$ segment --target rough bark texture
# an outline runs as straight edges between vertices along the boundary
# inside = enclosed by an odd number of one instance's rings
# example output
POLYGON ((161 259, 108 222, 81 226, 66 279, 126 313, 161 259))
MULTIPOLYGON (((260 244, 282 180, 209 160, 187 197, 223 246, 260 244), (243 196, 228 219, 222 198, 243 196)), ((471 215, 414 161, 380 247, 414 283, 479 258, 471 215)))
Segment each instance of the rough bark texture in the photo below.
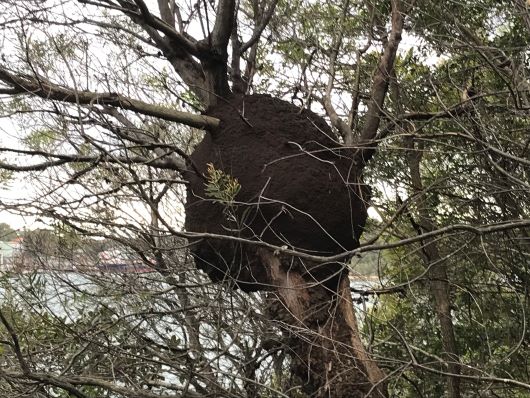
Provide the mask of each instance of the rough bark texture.
MULTIPOLYGON (((333 254, 355 248, 366 219, 367 188, 352 165, 351 159, 333 139, 333 133, 324 121, 313 113, 272 97, 261 95, 252 95, 219 104, 206 113, 222 120, 220 127, 209 131, 190 157, 193 165, 186 177, 189 182, 186 212, 186 228, 190 231, 231 235, 320 254, 333 254), (231 207, 217 202, 205 192, 208 163, 237 179, 242 187, 231 207)), ((200 240, 192 248, 198 266, 209 274, 213 280, 232 279, 244 290, 264 290, 269 284, 267 271, 255 254, 255 249, 224 240, 200 240)), ((337 263, 316 265, 305 263, 299 271, 303 273, 310 272, 319 282, 329 278, 331 283, 341 273, 342 265, 337 263)))
POLYGON ((270 281, 277 287, 275 294, 271 294, 270 316, 284 329, 285 340, 291 351, 293 380, 294 384, 302 385, 302 389, 308 396, 317 398, 332 397, 337 398, 386 397, 385 375, 369 357, 361 341, 355 316, 347 274, 343 274, 334 290, 322 284, 316 284, 295 271, 286 271, 293 258, 280 258, 261 248, 258 253, 263 263, 268 265, 270 281))

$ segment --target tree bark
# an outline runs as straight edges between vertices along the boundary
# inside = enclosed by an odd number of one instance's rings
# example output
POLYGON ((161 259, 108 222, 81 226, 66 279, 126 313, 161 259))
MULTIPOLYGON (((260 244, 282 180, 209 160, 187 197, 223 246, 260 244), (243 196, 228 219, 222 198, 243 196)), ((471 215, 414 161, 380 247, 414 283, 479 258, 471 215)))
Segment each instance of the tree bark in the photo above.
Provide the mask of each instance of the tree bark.
POLYGON ((285 329, 284 335, 292 360, 292 372, 296 383, 301 385, 304 392, 314 398, 326 398, 387 397, 385 374, 367 352, 361 340, 350 291, 348 273, 343 272, 334 288, 314 281, 308 276, 292 270, 292 262, 298 259, 280 257, 265 249, 258 249, 258 255, 269 271, 270 282, 276 289, 271 295, 270 314, 272 319, 285 329))
POLYGON ((201 46, 205 51, 199 55, 206 78, 206 88, 209 106, 215 105, 219 98, 227 98, 231 92, 228 82, 228 45, 234 23, 235 9, 235 0, 219 0, 216 12, 216 18, 214 26, 210 35, 205 41, 201 42, 201 46))
POLYGON ((375 153, 377 142, 376 140, 381 118, 383 107, 392 74, 393 76, 394 63, 401 37, 404 22, 404 18, 401 1, 397 0, 392 0, 392 27, 388 39, 374 75, 371 90, 371 99, 368 103, 365 121, 357 144, 358 148, 354 156, 355 163, 359 169, 362 169, 375 153))

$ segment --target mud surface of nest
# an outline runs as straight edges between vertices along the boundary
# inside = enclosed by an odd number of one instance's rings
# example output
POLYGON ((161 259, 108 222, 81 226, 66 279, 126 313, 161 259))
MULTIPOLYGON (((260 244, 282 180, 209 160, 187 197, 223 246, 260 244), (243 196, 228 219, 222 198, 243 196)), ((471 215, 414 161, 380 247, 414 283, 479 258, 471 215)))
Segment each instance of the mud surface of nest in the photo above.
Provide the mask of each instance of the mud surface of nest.
MULTIPOLYGON (((189 182, 187 196, 185 227, 188 231, 230 235, 292 248, 314 254, 331 255, 355 248, 366 219, 367 190, 352 164, 351 153, 339 148, 332 131, 323 119, 311 112, 266 95, 252 95, 219 104, 206 113, 221 120, 220 127, 207 133, 192 155, 189 171, 185 177, 189 182), (232 203, 223 203, 205 189, 209 182, 207 168, 209 163, 238 181, 241 187, 232 203)), ((197 266, 207 272, 214 281, 229 277, 245 290, 261 290, 268 283, 267 271, 259 262, 251 245, 216 239, 199 239, 191 246, 197 266)), ((336 264, 318 267, 329 270, 317 278, 324 278, 336 269, 336 264)))

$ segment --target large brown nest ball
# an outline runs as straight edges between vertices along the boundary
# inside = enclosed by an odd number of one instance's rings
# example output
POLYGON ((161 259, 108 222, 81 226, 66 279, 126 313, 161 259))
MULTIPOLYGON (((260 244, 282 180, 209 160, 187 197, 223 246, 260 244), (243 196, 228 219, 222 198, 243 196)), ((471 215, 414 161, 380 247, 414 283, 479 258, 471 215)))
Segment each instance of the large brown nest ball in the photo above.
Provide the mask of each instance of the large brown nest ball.
MULTIPOLYGON (((189 231, 235 236, 257 242, 261 241, 317 255, 331 255, 356 248, 365 223, 368 191, 352 162, 351 151, 341 148, 333 132, 322 118, 310 111, 266 95, 251 95, 220 102, 205 113, 221 120, 219 128, 207 132, 190 157, 190 167, 185 176, 188 182, 185 228, 189 231), (240 189, 231 191, 226 185, 236 181, 240 189)), ((199 239, 192 242, 192 250, 197 266, 205 271, 215 282, 228 277, 244 290, 267 290, 267 270, 256 258, 254 245, 219 239, 199 239)), ((319 273, 317 278, 327 278, 329 273, 338 270, 336 264, 319 267, 328 268, 330 272, 319 273)))

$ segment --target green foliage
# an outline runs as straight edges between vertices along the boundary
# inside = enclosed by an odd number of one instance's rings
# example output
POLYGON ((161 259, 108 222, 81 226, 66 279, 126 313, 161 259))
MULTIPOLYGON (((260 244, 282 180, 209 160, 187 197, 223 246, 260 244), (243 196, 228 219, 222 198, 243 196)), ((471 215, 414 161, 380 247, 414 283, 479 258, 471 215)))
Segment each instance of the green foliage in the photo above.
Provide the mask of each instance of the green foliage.
POLYGON ((3 222, 1 223, 0 224, 0 241, 9 241, 17 237, 17 233, 15 229, 14 229, 8 224, 3 222))
POLYGON ((207 180, 205 189, 207 196, 225 205, 229 206, 233 204, 237 195, 240 191, 241 187, 237 179, 214 167, 212 163, 208 164, 206 179, 207 180))
POLYGON ((47 128, 33 130, 24 140, 24 144, 29 148, 36 150, 53 150, 54 145, 60 137, 56 130, 54 130, 47 128))
POLYGON ((0 102, 0 109, 5 111, 18 112, 27 112, 31 110, 31 106, 25 97, 21 96, 16 96, 9 99, 9 101, 4 101, 0 102))

